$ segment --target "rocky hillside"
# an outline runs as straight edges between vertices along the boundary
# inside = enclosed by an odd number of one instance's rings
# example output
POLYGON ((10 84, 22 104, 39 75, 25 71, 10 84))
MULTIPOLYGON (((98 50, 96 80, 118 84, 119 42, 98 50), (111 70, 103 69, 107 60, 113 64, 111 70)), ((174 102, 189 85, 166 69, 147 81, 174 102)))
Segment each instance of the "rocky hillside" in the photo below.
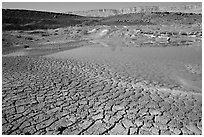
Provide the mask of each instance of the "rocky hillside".
POLYGON ((188 25, 194 25, 192 24, 198 25, 202 24, 202 14, 189 13, 173 12, 156 12, 146 13, 148 12, 139 13, 119 14, 111 16, 105 17, 92 17, 75 15, 71 14, 67 14, 47 12, 38 11, 24 10, 17 10, 3 9, 2 12, 2 29, 5 30, 24 30, 47 29, 54 29, 63 27, 76 26, 81 26, 104 25, 128 25, 126 26, 133 25, 170 25, 174 24, 179 25, 183 24, 188 25))
POLYGON ((55 13, 51 12, 46 12, 29 10, 9 9, 2 9, 2 29, 5 30, 25 30, 44 29, 50 29, 62 27, 72 26, 83 23, 83 22, 96 20, 99 18, 93 17, 84 17, 76 15, 70 14, 55 13))
POLYGON ((123 14, 112 16, 102 18, 98 24, 107 25, 147 25, 161 25, 159 24, 165 25, 169 25, 169 26, 174 24, 181 25, 190 25, 195 24, 199 25, 202 24, 202 15, 200 14, 188 13, 184 13, 162 12, 155 12, 151 13, 137 13, 123 14))
POLYGON ((119 9, 102 9, 92 10, 82 11, 66 12, 69 13, 84 16, 104 17, 110 16, 123 14, 136 13, 154 12, 176 12, 193 13, 202 13, 202 3, 196 3, 198 4, 184 5, 180 5, 172 7, 173 6, 140 6, 127 8, 119 9))

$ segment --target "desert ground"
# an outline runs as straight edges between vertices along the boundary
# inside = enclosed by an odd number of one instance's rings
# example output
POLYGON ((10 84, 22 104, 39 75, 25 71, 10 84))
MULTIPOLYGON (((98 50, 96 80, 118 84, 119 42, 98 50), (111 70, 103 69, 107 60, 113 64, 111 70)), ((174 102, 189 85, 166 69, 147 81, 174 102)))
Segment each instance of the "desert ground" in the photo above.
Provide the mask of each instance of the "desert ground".
POLYGON ((83 26, 79 25, 64 27, 53 29, 15 30, 6 30, 2 32, 2 134, 7 135, 16 135, 20 134, 27 135, 105 135, 202 135, 202 28, 200 23, 186 24, 173 24, 126 25, 122 24, 106 25, 87 25, 83 26))

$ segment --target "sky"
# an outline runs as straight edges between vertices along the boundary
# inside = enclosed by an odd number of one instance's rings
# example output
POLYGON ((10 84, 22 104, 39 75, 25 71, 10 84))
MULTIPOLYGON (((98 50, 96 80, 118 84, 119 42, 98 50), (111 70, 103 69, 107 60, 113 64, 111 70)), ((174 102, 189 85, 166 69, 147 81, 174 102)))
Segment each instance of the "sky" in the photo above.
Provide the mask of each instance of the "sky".
POLYGON ((2 2, 2 8, 7 9, 20 9, 37 10, 44 11, 57 12, 61 12, 78 11, 83 10, 102 9, 116 9, 132 7, 137 6, 158 6, 156 5, 163 6, 167 6, 184 5, 191 4, 194 2, 2 2))

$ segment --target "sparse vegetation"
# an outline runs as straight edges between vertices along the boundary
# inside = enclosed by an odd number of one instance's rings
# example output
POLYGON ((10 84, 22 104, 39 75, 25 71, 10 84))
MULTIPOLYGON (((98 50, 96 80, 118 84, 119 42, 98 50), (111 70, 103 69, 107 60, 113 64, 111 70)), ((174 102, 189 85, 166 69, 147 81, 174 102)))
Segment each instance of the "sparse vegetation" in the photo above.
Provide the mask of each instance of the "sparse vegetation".
POLYGON ((27 37, 24 39, 29 40, 33 40, 33 38, 31 37, 27 37))
POLYGON ((29 45, 24 45, 24 48, 29 48, 29 45))
POLYGON ((21 35, 17 35, 17 38, 22 38, 22 36, 21 35))

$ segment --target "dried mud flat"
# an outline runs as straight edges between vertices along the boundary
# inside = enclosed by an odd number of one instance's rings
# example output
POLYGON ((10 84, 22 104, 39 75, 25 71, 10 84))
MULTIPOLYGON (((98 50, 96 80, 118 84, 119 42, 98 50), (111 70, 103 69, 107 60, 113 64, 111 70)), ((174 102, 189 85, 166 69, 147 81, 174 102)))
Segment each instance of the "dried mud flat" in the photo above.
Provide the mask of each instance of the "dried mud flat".
POLYGON ((152 135, 172 134, 179 135, 202 135, 202 58, 202 14, 159 12, 144 14, 130 14, 114 16, 103 18, 84 17, 80 16, 41 12, 20 10, 3 10, 2 55, 2 135, 18 135, 22 134, 29 135, 39 135, 43 134, 52 135, 91 135, 95 134, 104 135, 110 134, 118 135, 152 135))
POLYGON ((153 134, 157 135, 161 134, 192 135, 196 134, 198 135, 202 134, 202 93, 187 92, 155 87, 143 81, 132 81, 128 78, 120 78, 119 73, 111 70, 108 66, 79 60, 73 58, 63 59, 58 59, 42 57, 31 57, 25 56, 23 57, 3 57, 2 62, 3 69, 2 74, 2 132, 4 135, 13 134, 30 134, 34 135, 45 134, 67 134, 71 135, 98 134, 104 135, 108 134, 121 135, 149 135, 153 134))

